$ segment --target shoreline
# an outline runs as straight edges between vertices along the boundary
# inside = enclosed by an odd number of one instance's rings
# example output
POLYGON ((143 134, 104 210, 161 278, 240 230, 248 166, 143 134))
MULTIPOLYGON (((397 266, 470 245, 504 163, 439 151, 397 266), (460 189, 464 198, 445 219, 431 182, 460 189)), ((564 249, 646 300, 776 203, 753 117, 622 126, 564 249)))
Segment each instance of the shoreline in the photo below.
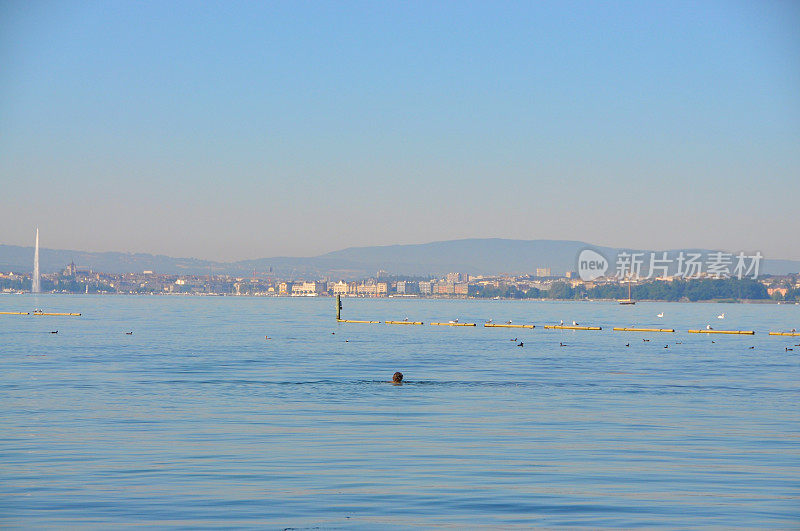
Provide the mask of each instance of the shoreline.
MULTIPOLYGON (((210 293, 83 293, 57 292, 35 293, 25 292, 0 292, 0 296, 46 296, 59 295, 76 296, 159 297, 209 297, 291 299, 327 299, 336 300, 334 295, 303 295, 293 296, 266 294, 246 294, 242 295, 210 293)), ((507 301, 530 302, 574 302, 589 303, 593 302, 610 303, 616 303, 619 299, 557 299, 553 298, 473 297, 436 297, 402 296, 370 297, 343 296, 342 300, 408 300, 427 301, 432 300, 443 301, 507 301)), ((639 299, 635 303, 693 303, 732 304, 749 304, 800 305, 800 302, 786 301, 777 301, 770 299, 711 299, 695 300, 639 299)))

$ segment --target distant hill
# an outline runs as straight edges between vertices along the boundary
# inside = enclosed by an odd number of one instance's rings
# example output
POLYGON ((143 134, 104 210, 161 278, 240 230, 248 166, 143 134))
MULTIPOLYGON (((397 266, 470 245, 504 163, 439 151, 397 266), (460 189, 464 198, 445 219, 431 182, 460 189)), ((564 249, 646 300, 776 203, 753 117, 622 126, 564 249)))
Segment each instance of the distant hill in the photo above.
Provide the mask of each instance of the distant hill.
MULTIPOLYGON (((553 272, 562 273, 575 269, 575 260, 580 251, 590 245, 579 241, 539 240, 465 239, 421 244, 350 248, 322 255, 322 258, 331 258, 363 264, 374 271, 381 269, 390 272, 401 272, 407 274, 444 273, 452 271, 465 272, 471 274, 521 274, 535 272, 536 268, 551 268, 553 272)), ((614 250, 606 247, 593 247, 603 252, 610 252, 614 250)))
MULTIPOLYGON (((260 273, 271 271, 277 276, 287 278, 310 278, 324 276, 347 279, 374 276, 379 269, 394 274, 417 275, 441 275, 450 271, 474 274, 517 274, 532 273, 538 268, 550 268, 555 275, 576 269, 576 258, 582 249, 591 248, 609 257, 616 255, 618 249, 593 245, 578 241, 546 240, 516 240, 496 239, 467 239, 408 245, 396 245, 349 248, 309 258, 287 257, 276 257, 234 262, 219 262, 189 258, 178 258, 140 253, 93 252, 46 249, 40 249, 40 267, 43 272, 54 272, 62 269, 73 260, 78 267, 88 267, 95 271, 114 273, 139 272, 146 270, 170 274, 216 274, 249 275, 255 270, 260 273)), ((0 271, 27 272, 32 270, 33 247, 0 245, 0 271)), ((764 260, 763 273, 780 274, 800 272, 800 261, 782 260, 764 260)))

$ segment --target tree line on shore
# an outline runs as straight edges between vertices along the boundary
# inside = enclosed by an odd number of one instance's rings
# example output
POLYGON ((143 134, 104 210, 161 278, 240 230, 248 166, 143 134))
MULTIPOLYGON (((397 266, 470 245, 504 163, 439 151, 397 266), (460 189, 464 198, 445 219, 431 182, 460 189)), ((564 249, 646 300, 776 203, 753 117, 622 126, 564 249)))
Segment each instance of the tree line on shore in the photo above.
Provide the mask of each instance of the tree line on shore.
MULTIPOLYGON (((767 300, 771 298, 765 286, 759 282, 751 279, 700 279, 667 281, 652 281, 642 282, 632 286, 631 297, 636 300, 689 301, 726 300, 767 300)), ((481 298, 545 299, 562 300, 601 299, 628 299, 628 289, 626 285, 618 284, 602 284, 587 288, 580 285, 574 287, 565 282, 554 282, 547 291, 533 287, 526 290, 511 285, 497 287, 476 285, 470 287, 470 296, 481 298)), ((772 297, 777 300, 800 301, 800 289, 789 289, 784 297, 772 297)))

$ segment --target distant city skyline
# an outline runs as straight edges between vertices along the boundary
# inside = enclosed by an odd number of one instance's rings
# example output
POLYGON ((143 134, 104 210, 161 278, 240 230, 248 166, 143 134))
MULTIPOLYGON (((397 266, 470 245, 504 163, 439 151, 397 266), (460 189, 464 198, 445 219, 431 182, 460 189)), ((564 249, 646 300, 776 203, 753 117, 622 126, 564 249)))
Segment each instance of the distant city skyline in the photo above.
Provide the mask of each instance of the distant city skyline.
POLYGON ((759 251, 769 258, 800 260, 798 196, 800 189, 800 6, 797 2, 543 3, 209 3, 59 2, 40 4, 9 0, 0 9, 0 244, 33 246, 36 226, 41 229, 41 248, 150 253, 224 261, 280 256, 314 256, 349 247, 420 243, 467 238, 580 240, 606 246, 651 249, 696 248, 759 251))

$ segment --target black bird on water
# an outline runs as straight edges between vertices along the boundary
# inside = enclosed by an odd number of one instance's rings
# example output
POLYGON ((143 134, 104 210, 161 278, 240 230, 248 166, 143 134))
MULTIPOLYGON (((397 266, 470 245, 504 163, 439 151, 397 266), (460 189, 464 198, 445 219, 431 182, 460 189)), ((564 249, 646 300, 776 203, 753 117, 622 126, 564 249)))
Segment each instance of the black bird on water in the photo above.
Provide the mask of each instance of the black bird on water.
POLYGON ((524 345, 524 343, 522 342, 520 342, 516 345, 519 347, 523 347, 524 345))
POLYGON ((630 343, 626 343, 625 347, 630 347, 630 343))
POLYGON ((665 345, 664 348, 667 349, 668 347, 668 345, 665 345))
POLYGON ((58 332, 58 330, 54 331, 49 332, 52 334, 57 334, 58 332))
POLYGON ((562 342, 560 342, 560 346, 563 347, 568 346, 566 345, 562 342))
POLYGON ((793 349, 791 348, 785 347, 785 351, 793 351, 793 349))
POLYGON ((643 342, 648 342, 651 340, 647 339, 643 339, 643 342))
POLYGON ((127 335, 133 335, 133 332, 131 331, 129 332, 124 333, 127 335))
POLYGON ((754 346, 750 346, 749 349, 754 349, 754 346))

